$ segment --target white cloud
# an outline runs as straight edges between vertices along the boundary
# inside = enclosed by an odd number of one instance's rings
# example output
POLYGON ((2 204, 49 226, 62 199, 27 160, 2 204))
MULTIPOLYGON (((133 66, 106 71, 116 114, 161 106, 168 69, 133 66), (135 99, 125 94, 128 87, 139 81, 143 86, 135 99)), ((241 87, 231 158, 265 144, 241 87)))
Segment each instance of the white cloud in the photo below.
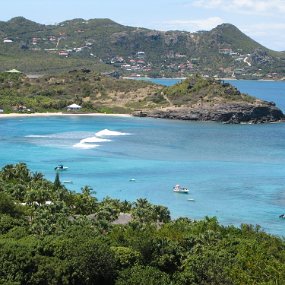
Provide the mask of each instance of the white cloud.
POLYGON ((285 29, 285 23, 257 23, 259 24, 250 25, 250 26, 246 28, 251 31, 263 31, 272 32, 276 32, 280 33, 280 31, 284 31, 285 29))
POLYGON ((164 23, 164 28, 169 29, 193 31, 204 30, 209 30, 224 22, 220 17, 211 17, 206 19, 186 20, 172 20, 165 22, 164 23))
POLYGON ((285 13, 285 0, 194 0, 191 5, 196 7, 214 9, 218 9, 230 11, 234 11, 239 13, 254 14, 261 14, 272 15, 281 14, 285 13))
POLYGON ((275 50, 285 50, 284 46, 285 38, 285 32, 284 34, 285 27, 285 23, 255 23, 257 24, 248 25, 244 27, 240 27, 242 31, 266 47, 275 50))

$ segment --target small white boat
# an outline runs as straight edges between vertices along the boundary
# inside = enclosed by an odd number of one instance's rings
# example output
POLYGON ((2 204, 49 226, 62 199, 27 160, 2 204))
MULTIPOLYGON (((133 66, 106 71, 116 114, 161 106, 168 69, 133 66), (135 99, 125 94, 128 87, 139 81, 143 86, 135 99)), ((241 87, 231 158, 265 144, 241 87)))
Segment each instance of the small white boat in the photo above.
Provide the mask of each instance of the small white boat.
POLYGON ((195 199, 193 198, 188 198, 187 201, 195 201, 195 199))
POLYGON ((61 171, 69 169, 68 168, 68 167, 61 165, 56 166, 54 169, 57 171, 61 171))
POLYGON ((134 178, 129 179, 130 182, 135 182, 137 180, 134 178))
POLYGON ((63 181, 63 183, 68 184, 72 184, 74 182, 70 180, 65 180, 67 181, 63 181))
POLYGON ((188 194, 189 193, 189 189, 188 189, 184 187, 182 187, 178 184, 173 187, 173 192, 180 193, 188 194))

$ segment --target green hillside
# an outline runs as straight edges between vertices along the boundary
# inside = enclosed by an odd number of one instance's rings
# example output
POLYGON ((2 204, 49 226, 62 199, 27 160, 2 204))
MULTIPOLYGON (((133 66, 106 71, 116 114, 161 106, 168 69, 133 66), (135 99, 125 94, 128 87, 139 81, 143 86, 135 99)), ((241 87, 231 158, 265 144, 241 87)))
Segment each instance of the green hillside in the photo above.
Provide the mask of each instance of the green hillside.
POLYGON ((141 28, 124 26, 107 19, 76 19, 65 21, 55 25, 44 25, 33 22, 22 17, 18 17, 5 22, 0 22, 0 45, 1 71, 13 68, 17 68, 26 73, 40 72, 45 73, 72 69, 76 67, 86 67, 95 70, 115 70, 124 75, 175 76, 186 76, 197 72, 210 76, 258 79, 259 78, 283 78, 285 73, 284 67, 285 57, 283 52, 274 52, 264 47, 251 39, 231 24, 223 24, 208 32, 204 31, 193 33, 181 31, 169 31, 165 32, 141 28))
POLYGON ((216 37, 218 43, 222 44, 226 47, 230 45, 233 49, 238 50, 242 49, 244 52, 249 53, 253 50, 256 49, 260 48, 261 49, 265 49, 262 45, 253 40, 249 37, 241 32, 238 28, 233 25, 229 24, 223 24, 218 26, 211 31, 209 35, 211 38, 216 37))
MULTIPOLYGON (((145 111, 167 111, 174 108, 182 117, 185 112, 185 108, 190 112, 197 109, 212 114, 216 113, 221 107, 226 108, 226 112, 238 112, 243 113, 246 109, 256 107, 265 107, 266 110, 271 109, 276 109, 275 119, 279 120, 283 117, 282 112, 274 107, 274 104, 263 101, 242 93, 233 86, 220 80, 209 78, 204 78, 199 75, 193 75, 171 87, 167 87, 140 80, 118 79, 105 75, 100 74, 87 69, 80 69, 54 75, 48 75, 37 78, 30 78, 22 74, 5 72, 0 74, 0 107, 5 113, 18 112, 65 112, 67 106, 73 103, 79 104, 82 108, 80 112, 128 113, 129 114, 145 111)), ((201 117, 201 120, 215 120, 214 118, 208 117, 201 117)), ((270 115, 270 121, 275 121, 270 115)), ((258 115, 261 116, 261 110, 258 115)))
POLYGON ((257 101, 257 99, 246 94, 242 93, 233 86, 227 83, 223 83, 222 81, 218 81, 213 79, 205 79, 200 76, 196 75, 188 78, 179 83, 172 86, 163 88, 162 93, 171 101, 173 105, 178 106, 192 106, 201 103, 201 102, 213 104, 218 103, 220 104, 223 103, 242 102, 253 103, 257 101))
POLYGON ((162 89, 162 86, 156 85, 143 81, 120 79, 116 79, 106 76, 100 75, 87 69, 81 70, 73 70, 67 73, 62 73, 55 75, 48 75, 40 78, 32 79, 18 73, 0 73, 0 106, 5 112, 26 111, 21 108, 24 106, 34 112, 45 112, 66 111, 66 106, 75 103, 82 105, 82 112, 131 113, 135 108, 160 106, 161 102, 155 103, 147 99, 151 94, 155 94, 158 90, 162 89))

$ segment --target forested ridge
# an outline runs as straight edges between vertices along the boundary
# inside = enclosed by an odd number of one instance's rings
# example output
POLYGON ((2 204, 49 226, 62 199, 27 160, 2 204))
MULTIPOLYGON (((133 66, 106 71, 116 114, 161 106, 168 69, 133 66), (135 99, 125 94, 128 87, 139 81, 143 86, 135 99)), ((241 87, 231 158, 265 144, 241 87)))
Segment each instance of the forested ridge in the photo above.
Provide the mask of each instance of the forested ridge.
POLYGON ((220 225, 215 217, 207 217, 199 221, 181 217, 171 221, 169 209, 160 205, 153 205, 143 198, 133 202, 121 201, 107 197, 100 202, 90 187, 84 186, 79 193, 69 191, 61 184, 60 174, 55 172, 55 178, 53 182, 46 180, 41 173, 30 171, 25 163, 6 165, 0 172, 0 284, 114 284, 118 285, 165 284, 181 284, 285 284, 285 239, 262 232, 259 226, 245 225, 238 227, 220 225), (129 222, 124 224, 116 219, 124 213, 131 218, 129 222))

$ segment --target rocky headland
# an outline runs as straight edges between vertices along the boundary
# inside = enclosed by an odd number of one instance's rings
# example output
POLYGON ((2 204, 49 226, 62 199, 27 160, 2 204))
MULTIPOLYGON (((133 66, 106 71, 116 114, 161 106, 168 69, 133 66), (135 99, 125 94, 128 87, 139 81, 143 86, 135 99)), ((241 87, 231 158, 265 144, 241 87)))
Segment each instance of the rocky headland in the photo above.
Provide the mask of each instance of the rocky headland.
POLYGON ((199 76, 194 76, 174 86, 163 89, 160 95, 168 102, 170 106, 150 109, 146 110, 138 110, 132 114, 135 116, 161 118, 198 121, 212 121, 237 124, 242 123, 264 123, 281 121, 285 119, 283 112, 279 108, 275 106, 275 103, 261 100, 242 93, 228 83, 211 79, 205 79, 199 76))
POLYGON ((198 121, 212 121, 237 124, 242 123, 262 123, 275 122, 284 120, 284 115, 280 109, 270 103, 266 104, 258 105, 235 103, 231 104, 220 104, 201 108, 181 107, 173 107, 161 109, 157 109, 142 111, 137 111, 133 113, 134 116, 147 117, 161 118, 170 119, 187 120, 198 121))

